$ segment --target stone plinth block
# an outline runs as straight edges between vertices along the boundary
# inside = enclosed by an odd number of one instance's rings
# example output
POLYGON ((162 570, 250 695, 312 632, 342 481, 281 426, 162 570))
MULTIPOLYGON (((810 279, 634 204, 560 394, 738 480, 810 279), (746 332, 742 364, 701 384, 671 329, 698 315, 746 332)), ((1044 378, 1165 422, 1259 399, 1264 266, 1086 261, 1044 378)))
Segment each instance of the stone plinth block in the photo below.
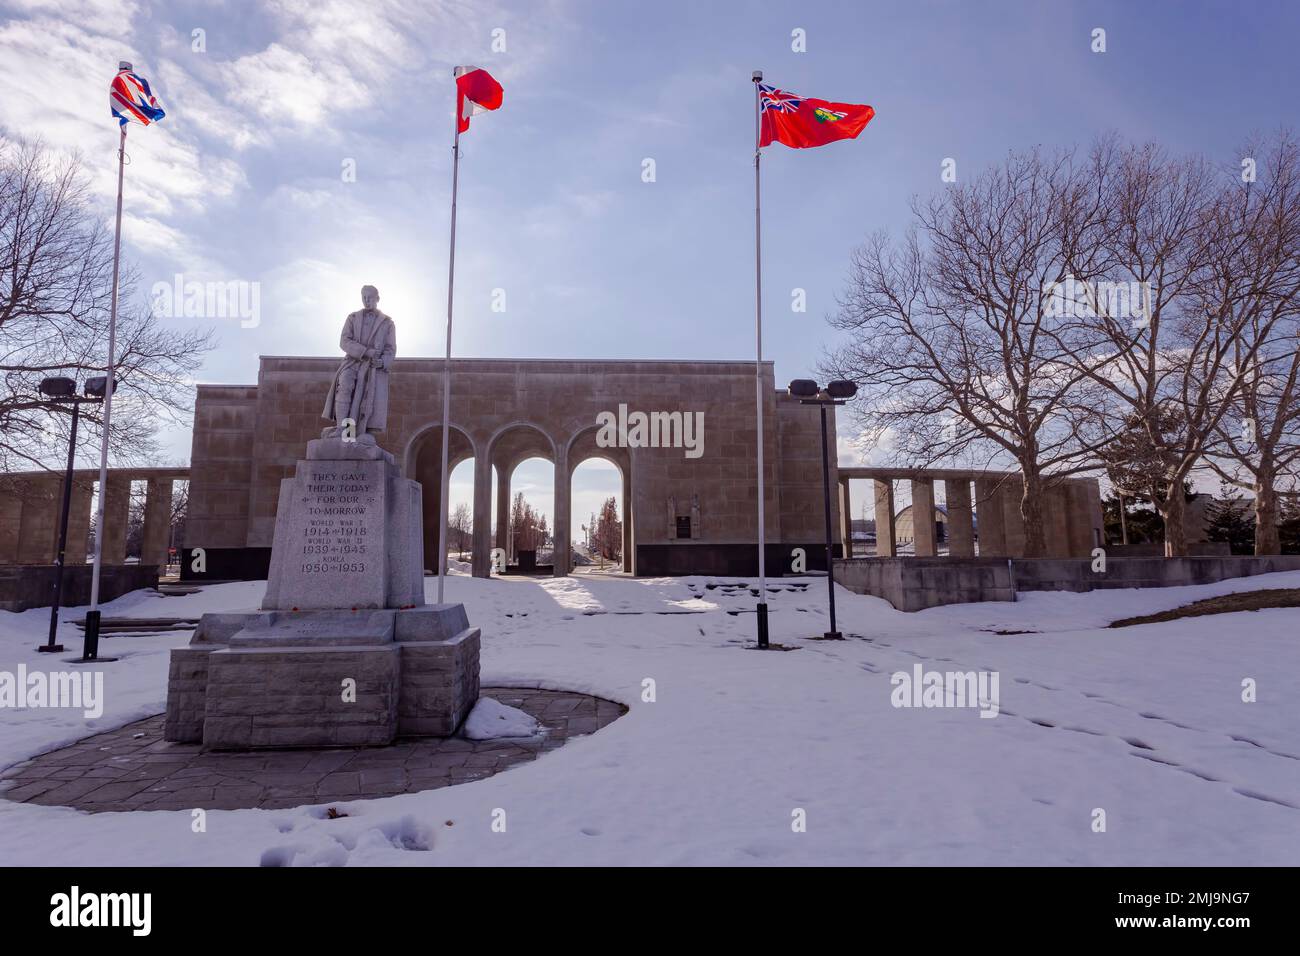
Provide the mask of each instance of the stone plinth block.
POLYGON ((227 642, 230 647, 332 647, 342 643, 360 645, 391 644, 394 638, 394 613, 390 610, 358 610, 327 610, 308 612, 265 612, 247 616, 244 627, 232 633, 227 642))
POLYGON ((401 685, 398 709, 398 733, 411 736, 446 736, 452 734, 468 714, 479 693, 479 663, 480 631, 476 628, 465 630, 448 641, 416 641, 400 643, 401 655, 401 685))
POLYGON ((173 649, 170 657, 166 717, 164 727, 165 740, 196 742, 203 740, 210 648, 185 647, 173 649))
POLYGON ((370 645, 231 647, 210 653, 202 741, 207 749, 385 745, 396 736, 400 653, 395 645, 370 645))
POLYGON ((165 738, 180 742, 201 742, 206 749, 243 749, 386 745, 401 736, 448 736, 454 734, 478 698, 480 631, 469 626, 463 604, 446 604, 402 609, 230 612, 204 615, 189 646, 171 651, 165 738))
POLYGON ((394 640, 401 642, 451 641, 470 627, 463 604, 442 604, 417 607, 399 610, 393 617, 394 627, 394 640))
POLYGON ((420 485, 400 476, 390 460, 342 459, 301 459, 294 476, 281 482, 267 592, 262 607, 267 610, 363 608, 394 608, 423 604, 423 544, 421 530, 420 485))

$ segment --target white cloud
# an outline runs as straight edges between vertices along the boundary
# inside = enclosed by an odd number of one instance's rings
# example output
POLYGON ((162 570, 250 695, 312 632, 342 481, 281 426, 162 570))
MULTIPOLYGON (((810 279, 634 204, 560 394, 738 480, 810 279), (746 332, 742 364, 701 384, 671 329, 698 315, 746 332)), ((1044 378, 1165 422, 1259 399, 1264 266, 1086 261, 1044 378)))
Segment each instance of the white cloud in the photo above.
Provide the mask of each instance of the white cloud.
POLYGON ((530 10, 527 25, 517 27, 528 39, 514 46, 510 55, 491 63, 491 31, 498 27, 513 29, 518 21, 499 3, 476 2, 473 6, 424 0, 375 0, 362 4, 349 0, 272 0, 267 9, 277 23, 277 36, 265 49, 236 59, 226 81, 227 96, 260 113, 267 121, 288 120, 287 124, 335 128, 331 115, 370 106, 386 97, 410 94, 411 77, 425 77, 442 68, 450 88, 450 66, 476 60, 491 67, 498 77, 509 78, 537 64, 549 54, 548 33, 568 28, 559 2, 543 3, 530 10))
POLYGON ((226 72, 228 97, 272 121, 286 119, 301 125, 324 126, 328 111, 353 109, 367 105, 372 97, 370 90, 339 64, 327 64, 321 69, 305 55, 275 42, 261 52, 239 57, 226 72))
POLYGON ((79 24, 88 31, 119 37, 128 36, 138 28, 141 14, 140 4, 135 0, 9 0, 10 7, 30 16, 56 16, 63 20, 79 24))
MULTIPOLYGON (((204 250, 185 233, 155 218, 123 212, 123 242, 138 251, 156 256, 167 262, 172 270, 186 274, 187 278, 202 280, 234 278, 228 274, 229 270, 208 257, 204 250)), ((145 276, 147 288, 160 278, 169 281, 173 278, 171 273, 165 276, 145 276)))
POLYGON ((168 92, 168 102, 175 114, 174 119, 183 121, 187 128, 204 137, 241 152, 255 145, 267 145, 270 139, 265 130, 253 120, 247 110, 237 108, 223 97, 218 99, 210 90, 222 88, 218 77, 228 69, 227 65, 201 54, 188 53, 188 39, 182 41, 169 29, 170 46, 175 47, 179 59, 160 58, 155 66, 156 82, 168 92), (188 70, 178 61, 187 57, 195 72, 188 70))
MULTIPOLYGON (((37 136, 56 148, 81 150, 92 175, 92 187, 102 196, 112 198, 116 190, 115 153, 117 126, 110 113, 107 91, 119 58, 137 59, 134 51, 119 41, 85 31, 82 27, 50 20, 8 22, 0 31, 0 54, 8 68, 10 94, 0 99, 0 124, 13 134, 37 136)), ((189 211, 201 212, 212 199, 227 199, 245 183, 243 171, 235 161, 205 152, 165 120, 147 129, 134 125, 128 128, 129 189, 136 212, 152 215, 170 215, 179 204, 189 211)), ((165 110, 167 99, 158 91, 165 110)))

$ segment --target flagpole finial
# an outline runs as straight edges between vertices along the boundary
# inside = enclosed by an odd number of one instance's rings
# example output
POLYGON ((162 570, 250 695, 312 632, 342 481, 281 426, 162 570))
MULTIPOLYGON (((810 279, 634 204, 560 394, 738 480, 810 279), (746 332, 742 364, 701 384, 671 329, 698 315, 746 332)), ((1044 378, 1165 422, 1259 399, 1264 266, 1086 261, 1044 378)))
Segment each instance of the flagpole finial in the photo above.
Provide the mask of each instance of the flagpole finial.
POLYGON ((763 79, 763 74, 761 70, 755 70, 752 74, 752 81, 758 83, 763 79))
POLYGON ((128 71, 132 70, 133 68, 132 64, 128 61, 122 60, 124 61, 119 61, 119 65, 118 67, 119 71, 125 70, 128 71))

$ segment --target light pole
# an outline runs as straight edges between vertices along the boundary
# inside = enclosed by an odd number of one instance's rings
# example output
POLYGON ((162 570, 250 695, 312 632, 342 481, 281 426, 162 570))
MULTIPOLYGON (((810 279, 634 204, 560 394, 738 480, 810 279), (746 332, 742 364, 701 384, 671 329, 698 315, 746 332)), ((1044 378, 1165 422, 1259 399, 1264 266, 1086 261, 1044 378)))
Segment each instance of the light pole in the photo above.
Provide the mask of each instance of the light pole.
POLYGON ((86 382, 85 397, 77 397, 75 380, 65 377, 52 377, 42 380, 39 386, 40 393, 56 403, 73 405, 68 452, 62 492, 60 527, 55 565, 56 569, 49 630, 47 643, 36 648, 41 652, 60 653, 65 648, 56 642, 66 551, 68 525, 80 405, 84 403, 98 403, 102 401, 104 377, 92 378, 86 382))
POLYGON ((801 404, 818 406, 820 411, 823 467, 826 561, 828 584, 830 630, 823 635, 823 639, 832 640, 844 639, 836 627, 833 567, 833 555, 827 418, 826 413, 827 407, 843 405, 856 394, 857 386, 852 381, 840 380, 832 381, 823 389, 811 380, 794 380, 789 385, 790 394, 798 398, 801 404))

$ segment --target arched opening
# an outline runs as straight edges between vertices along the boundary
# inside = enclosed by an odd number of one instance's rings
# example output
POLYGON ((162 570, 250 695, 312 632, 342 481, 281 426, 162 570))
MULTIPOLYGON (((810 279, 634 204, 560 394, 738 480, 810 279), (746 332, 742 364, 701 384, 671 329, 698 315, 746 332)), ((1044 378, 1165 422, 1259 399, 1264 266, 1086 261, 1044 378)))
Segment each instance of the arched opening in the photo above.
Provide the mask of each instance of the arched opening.
MULTIPOLYGON (((438 565, 439 523, 443 505, 441 501, 441 461, 442 427, 438 425, 429 428, 414 439, 407 457, 407 474, 422 485, 422 512, 425 570, 437 574, 438 565)), ((473 468, 474 450, 472 442, 466 434, 453 425, 449 433, 448 461, 449 465, 449 527, 448 538, 451 543, 451 516, 457 500, 456 482, 461 480, 461 463, 467 463, 468 500, 471 519, 473 512, 473 468)))
MULTIPOLYGON (((572 504, 569 510, 575 517, 572 523, 572 538, 586 546, 587 533, 581 529, 584 524, 591 528, 593 512, 599 527, 600 509, 610 497, 614 497, 620 538, 615 568, 629 574, 635 573, 635 537, 631 456, 628 448, 604 447, 597 444, 598 428, 592 427, 581 432, 570 442, 567 454, 570 478, 566 484, 572 504)), ((605 547, 602 552, 607 558, 613 548, 605 547)), ((598 568, 602 563, 599 556, 594 560, 598 568)))
POLYGON ((624 495, 623 471, 610 459, 593 456, 577 463, 574 467, 570 483, 574 532, 573 565, 575 573, 597 573, 622 572, 625 567, 626 552, 627 504, 624 495))
MULTIPOLYGON (((466 458, 450 469, 448 484, 449 488, 449 499, 447 537, 448 562, 457 562, 456 567, 468 573, 472 558, 474 523, 474 462, 472 458, 466 458)), ((438 530, 434 527, 435 537, 438 530)))
POLYGON ((536 426, 520 422, 502 429, 492 440, 488 456, 492 465, 495 509, 492 540, 495 557, 491 565, 508 573, 567 573, 567 565, 562 569, 555 567, 554 542, 558 523, 555 496, 555 447, 550 438, 536 426))
POLYGON ((531 457, 515 464, 509 478, 509 510, 506 526, 506 545, 507 573, 530 574, 534 573, 551 574, 554 569, 554 543, 556 533, 554 499, 554 465, 548 460, 538 457, 531 457))

